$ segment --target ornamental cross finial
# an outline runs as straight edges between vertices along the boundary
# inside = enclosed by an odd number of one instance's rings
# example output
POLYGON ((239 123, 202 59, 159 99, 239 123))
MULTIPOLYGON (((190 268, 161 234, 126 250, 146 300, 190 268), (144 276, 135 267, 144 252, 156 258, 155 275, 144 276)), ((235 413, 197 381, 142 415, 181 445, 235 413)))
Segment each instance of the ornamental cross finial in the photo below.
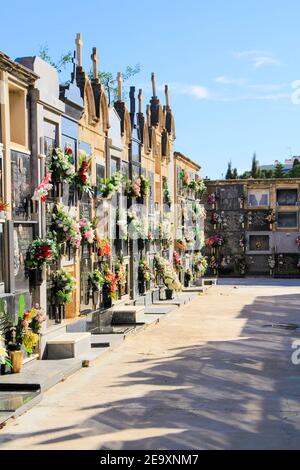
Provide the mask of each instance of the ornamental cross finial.
POLYGON ((96 47, 93 47, 92 53, 91 57, 93 66, 93 78, 96 80, 98 78, 99 64, 99 57, 98 52, 96 47))
POLYGON ((80 33, 78 33, 76 37, 76 51, 78 66, 81 67, 82 67, 82 51, 83 47, 82 34, 80 33))

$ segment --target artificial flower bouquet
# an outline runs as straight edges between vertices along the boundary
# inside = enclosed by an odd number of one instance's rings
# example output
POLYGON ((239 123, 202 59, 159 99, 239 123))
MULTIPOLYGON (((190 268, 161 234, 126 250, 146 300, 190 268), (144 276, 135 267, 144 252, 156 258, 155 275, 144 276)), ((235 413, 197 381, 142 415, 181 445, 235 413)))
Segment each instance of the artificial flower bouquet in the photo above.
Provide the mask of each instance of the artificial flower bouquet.
POLYGON ((142 181, 140 177, 136 179, 137 180, 127 182, 127 193, 128 197, 134 198, 138 198, 142 196, 141 189, 142 181))
POLYGON ((84 192, 91 198, 93 197, 94 193, 93 189, 92 189, 90 176, 91 158, 87 156, 87 154, 82 152, 79 156, 79 169, 76 173, 74 177, 74 180, 77 186, 80 190, 80 191, 84 192))
POLYGON ((77 249, 80 247, 81 241, 81 236, 79 224, 65 211, 64 207, 62 204, 55 206, 51 215, 52 218, 51 233, 56 241, 60 244, 68 242, 71 245, 77 249))
POLYGON ((205 241, 205 245, 209 247, 219 247, 224 245, 224 240, 221 236, 216 234, 211 236, 207 239, 205 241))
POLYGON ((139 262, 139 277, 142 282, 149 282, 154 279, 154 276, 149 265, 145 259, 144 259, 139 262))
POLYGON ((141 182, 140 187, 140 191, 141 197, 148 197, 150 193, 150 186, 151 188, 150 180, 144 176, 142 175, 140 179, 141 182))
POLYGON ((173 261, 174 269, 175 269, 177 273, 182 271, 183 267, 182 265, 182 261, 177 251, 174 251, 173 254, 173 261))
POLYGON ((28 249, 26 261, 26 268, 30 270, 42 270, 44 266, 53 262, 58 256, 58 250, 56 241, 48 238, 46 239, 36 238, 30 245, 28 249))
POLYGON ((94 243, 95 239, 95 231, 94 226, 92 222, 86 218, 82 218, 79 222, 79 224, 82 240, 82 244, 87 244, 91 245, 94 243))
POLYGON ((68 304, 72 302, 73 292, 76 287, 76 282, 73 276, 64 269, 61 269, 53 273, 52 278, 52 288, 53 296, 56 300, 59 305, 63 305, 68 304))
POLYGON ((111 254, 112 250, 111 245, 108 239, 100 239, 98 240, 97 241, 98 255, 101 257, 111 257, 111 254))
POLYGON ((97 192, 98 190, 98 196, 101 198, 106 199, 110 197, 116 192, 121 190, 124 179, 123 175, 119 172, 115 172, 111 177, 111 178, 104 179, 100 179, 99 178, 97 192))
POLYGON ((52 175, 53 174, 48 171, 47 171, 45 176, 41 182, 38 186, 33 195, 32 200, 37 202, 39 201, 46 202, 48 196, 50 191, 53 189, 53 184, 51 183, 52 179, 52 175))
POLYGON ((10 367, 11 367, 11 363, 9 359, 9 357, 5 344, 4 338, 0 335, 0 365, 6 365, 10 367))
POLYGON ((156 272, 162 277, 164 283, 167 288, 167 289, 172 290, 178 292, 182 290, 182 287, 177 275, 177 274, 171 265, 169 261, 161 257, 160 255, 156 254, 154 258, 155 268, 156 272))
POLYGON ((0 199, 0 218, 1 218, 5 219, 6 218, 6 214, 8 210, 9 206, 9 205, 0 199))
POLYGON ((120 256, 117 260, 115 264, 115 273, 118 286, 122 289, 123 289, 126 287, 127 283, 127 274, 123 256, 120 256))
POLYGON ((104 276, 100 270, 95 270, 89 274, 89 282, 92 289, 94 291, 100 292, 101 291, 104 284, 105 280, 104 276))
POLYGON ((105 265, 103 269, 104 279, 104 289, 109 299, 113 300, 117 300, 117 277, 112 271, 109 267, 108 265, 105 265))
POLYGON ((57 182, 72 182, 75 176, 75 168, 73 162, 73 152, 71 148, 67 146, 64 151, 60 148, 54 148, 52 151, 47 163, 48 170, 52 175, 52 181, 57 182))
POLYGON ((212 206, 216 204, 217 200, 217 197, 215 193, 212 193, 208 195, 207 200, 208 204, 212 206))
POLYGON ((203 254, 199 254, 195 256, 194 263, 194 272, 200 276, 203 276, 206 272, 208 268, 208 263, 207 258, 202 255, 203 254))

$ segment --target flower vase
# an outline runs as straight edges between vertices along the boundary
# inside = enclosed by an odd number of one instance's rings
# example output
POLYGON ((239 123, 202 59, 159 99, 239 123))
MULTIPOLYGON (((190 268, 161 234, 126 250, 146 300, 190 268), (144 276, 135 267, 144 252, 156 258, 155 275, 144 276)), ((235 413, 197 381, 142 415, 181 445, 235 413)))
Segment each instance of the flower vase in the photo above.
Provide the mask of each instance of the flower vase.
POLYGON ((139 284, 139 293, 140 295, 144 295, 146 292, 146 283, 144 281, 140 281, 139 284))
POLYGON ((12 366, 11 371, 13 374, 17 374, 21 372, 22 367, 23 363, 23 352, 21 351, 11 351, 10 354, 10 358, 12 366))
POLYGON ((106 309, 110 309, 112 306, 112 299, 110 293, 110 289, 109 285, 104 284, 103 289, 103 307, 106 309))
POLYGON ((174 296, 173 298, 174 291, 170 289, 166 289, 166 300, 173 300, 174 296))
POLYGON ((95 308, 96 309, 98 305, 99 301, 99 291, 95 290, 94 289, 92 294, 93 300, 93 304, 95 308))
POLYGON ((42 285, 44 280, 44 270, 42 269, 33 269, 32 271, 31 269, 29 276, 30 284, 34 287, 38 287, 42 285))

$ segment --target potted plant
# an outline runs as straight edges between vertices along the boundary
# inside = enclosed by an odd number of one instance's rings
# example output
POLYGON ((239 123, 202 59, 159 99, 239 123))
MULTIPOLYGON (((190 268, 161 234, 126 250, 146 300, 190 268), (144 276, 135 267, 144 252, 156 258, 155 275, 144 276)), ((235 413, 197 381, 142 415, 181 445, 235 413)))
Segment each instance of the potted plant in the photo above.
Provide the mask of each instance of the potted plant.
POLYGON ((76 282, 73 276, 64 269, 61 269, 53 273, 52 278, 52 292, 53 306, 55 314, 56 323, 61 323, 63 315, 64 315, 65 305, 71 303, 73 298, 73 293, 76 287, 76 282))
POLYGON ((28 249, 27 254, 25 265, 28 271, 31 284, 35 286, 41 285, 43 281, 43 268, 48 264, 54 261, 58 256, 58 252, 57 245, 55 240, 48 238, 46 239, 36 238, 30 245, 28 249))
POLYGON ((108 265, 105 265, 103 269, 104 276, 103 295, 103 306, 106 310, 107 309, 111 308, 113 300, 117 300, 117 279, 116 275, 112 272, 108 265))
POLYGON ((101 271, 99 270, 95 270, 89 274, 89 283, 92 289, 93 301, 94 306, 97 307, 97 306, 99 302, 99 296, 104 284, 105 279, 101 271))

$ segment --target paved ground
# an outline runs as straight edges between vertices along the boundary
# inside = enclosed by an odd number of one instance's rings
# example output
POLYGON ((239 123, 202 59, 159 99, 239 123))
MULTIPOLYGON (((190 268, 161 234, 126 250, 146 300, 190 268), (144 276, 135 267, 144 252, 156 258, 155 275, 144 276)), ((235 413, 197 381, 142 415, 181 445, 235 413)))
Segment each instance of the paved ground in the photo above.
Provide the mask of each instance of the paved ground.
POLYGON ((300 449, 300 366, 294 366, 291 360, 293 340, 300 340, 300 332, 270 326, 283 323, 300 323, 300 292, 298 284, 279 286, 275 284, 266 286, 220 286, 173 313, 157 325, 136 336, 132 336, 117 350, 94 363, 90 369, 81 371, 46 393, 40 404, 0 431, 0 449, 241 449, 300 449))

